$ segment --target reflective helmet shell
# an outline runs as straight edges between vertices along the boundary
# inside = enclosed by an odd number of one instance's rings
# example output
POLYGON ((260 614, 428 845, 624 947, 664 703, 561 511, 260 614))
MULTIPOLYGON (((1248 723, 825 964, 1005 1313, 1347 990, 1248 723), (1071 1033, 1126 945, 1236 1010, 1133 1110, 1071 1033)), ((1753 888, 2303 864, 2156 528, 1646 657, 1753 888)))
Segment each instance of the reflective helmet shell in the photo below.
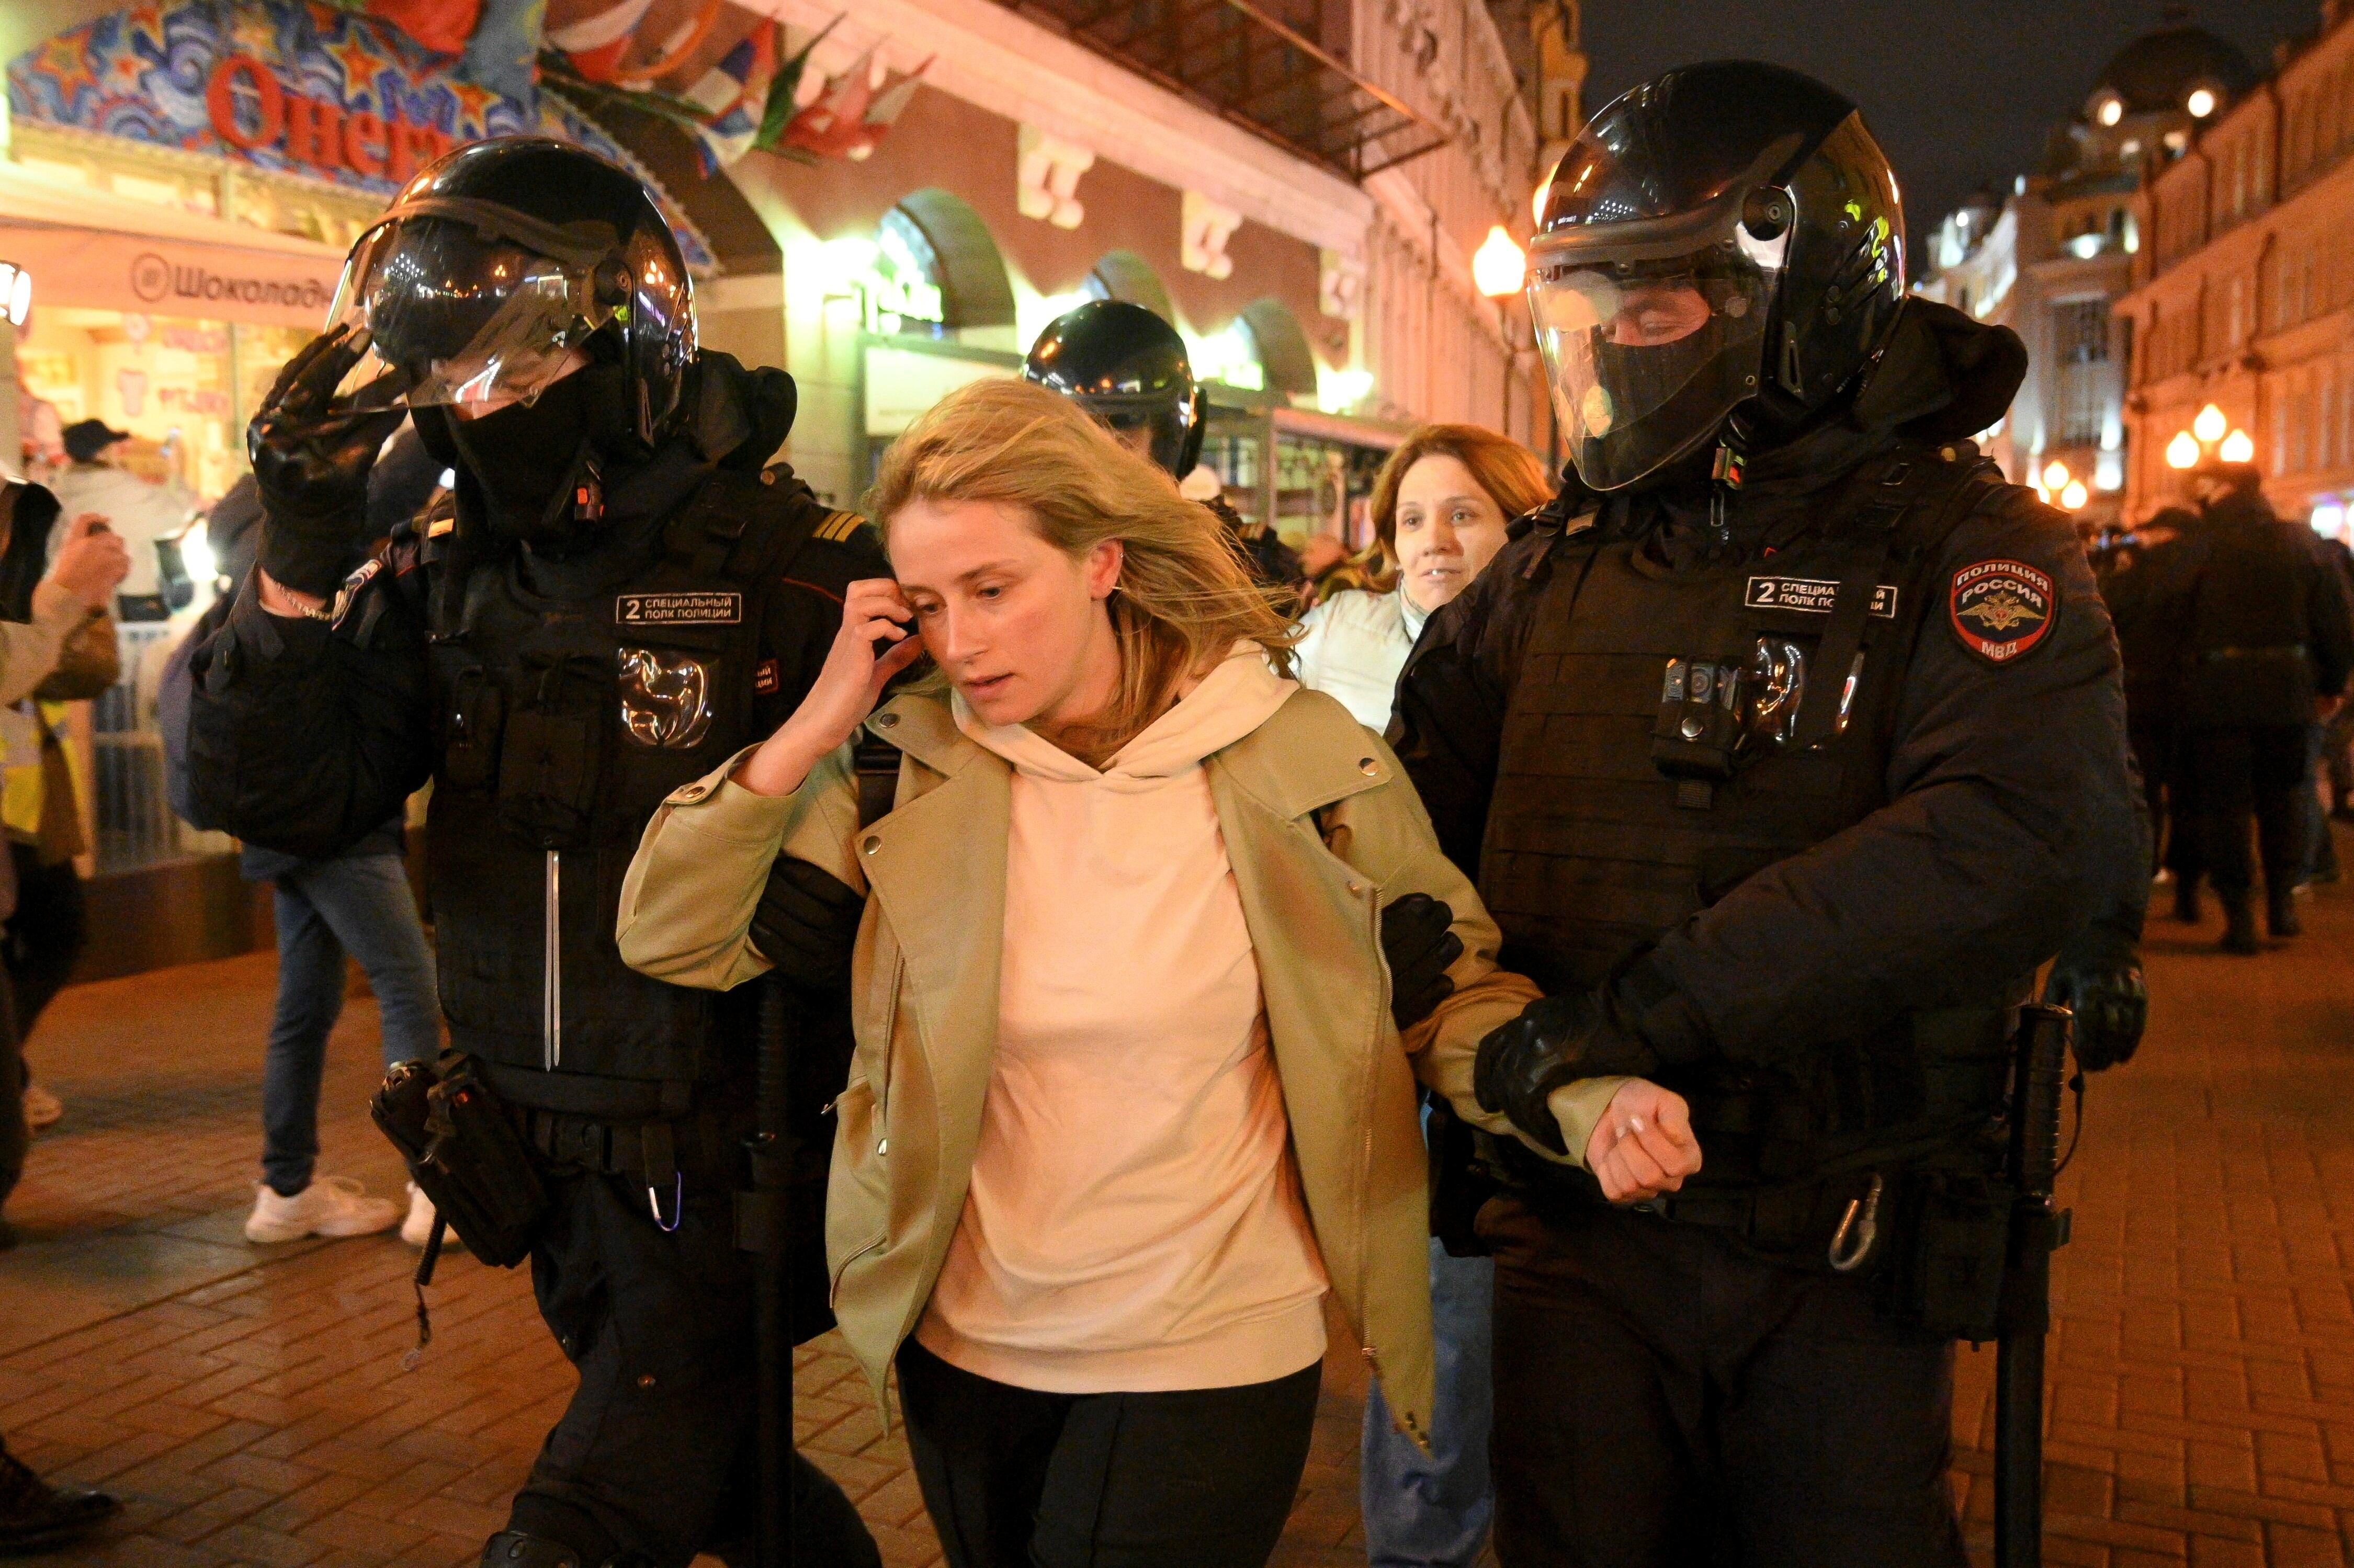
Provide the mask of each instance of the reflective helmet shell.
POLYGON ((1150 459, 1174 477, 1182 478, 1197 462, 1203 434, 1204 398, 1194 378, 1182 338, 1168 322, 1143 307, 1119 301, 1092 301, 1055 319, 1040 334, 1023 364, 1023 378, 1070 398, 1118 431, 1150 426, 1150 459))
POLYGON ((364 295, 376 305, 377 353, 389 362, 428 358, 456 346, 431 338, 465 329, 450 302, 521 254, 554 261, 577 285, 587 318, 614 340, 635 401, 634 422, 640 438, 651 444, 665 432, 679 407, 684 376, 698 348, 692 283, 675 237, 643 185, 627 171, 580 146, 546 137, 517 135, 472 143, 448 154, 405 184, 379 222, 354 245, 339 296, 338 313, 364 295))
MULTIPOLYGON (((1890 166, 1850 100, 1801 73, 1758 62, 1731 60, 1679 69, 1633 89, 1597 112, 1550 179, 1532 258, 1532 302, 1538 303, 1537 265, 1548 252, 1596 263, 1637 260, 1648 265, 1711 246, 1773 256, 1762 273, 1772 288, 1757 364, 1731 382, 1738 388, 1755 374, 1752 413, 1763 429, 1791 427, 1840 397, 1882 350, 1904 299, 1904 228, 1898 188, 1890 166)), ((1721 429, 1726 409, 1660 447, 1647 472, 1694 447, 1721 429)))

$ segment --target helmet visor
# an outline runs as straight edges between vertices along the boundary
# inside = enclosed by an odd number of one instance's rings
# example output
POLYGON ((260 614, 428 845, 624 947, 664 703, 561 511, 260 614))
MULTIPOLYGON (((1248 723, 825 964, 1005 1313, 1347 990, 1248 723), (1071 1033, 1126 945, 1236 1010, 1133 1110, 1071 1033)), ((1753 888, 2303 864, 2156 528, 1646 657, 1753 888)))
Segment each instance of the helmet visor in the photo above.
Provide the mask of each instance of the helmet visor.
POLYGON ((556 260, 447 220, 428 217, 398 220, 364 235, 348 258, 329 324, 366 330, 369 351, 344 382, 343 391, 366 404, 496 406, 530 401, 573 366, 588 338, 616 316, 620 291, 599 290, 594 267, 578 259, 556 260))
POLYGON ((1680 456, 1715 430, 1737 405, 1758 391, 1765 364, 1766 328, 1780 272, 1778 249, 1720 238, 1681 254, 1631 257, 1606 243, 1606 228, 1574 235, 1542 237, 1532 249, 1528 292, 1537 339, 1548 370, 1558 423, 1581 479, 1591 488, 1607 492, 1631 483, 1680 456))

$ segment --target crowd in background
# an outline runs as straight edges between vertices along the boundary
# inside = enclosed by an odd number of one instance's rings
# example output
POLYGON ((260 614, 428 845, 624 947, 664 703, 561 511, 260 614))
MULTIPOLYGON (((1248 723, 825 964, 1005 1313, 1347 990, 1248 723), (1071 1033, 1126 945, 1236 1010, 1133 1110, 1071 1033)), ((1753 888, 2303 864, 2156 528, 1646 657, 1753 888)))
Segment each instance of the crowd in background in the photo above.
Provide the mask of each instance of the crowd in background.
POLYGON ((2262 951, 2263 936, 2283 940, 2301 934, 2296 895, 2313 882, 2336 882, 2340 874, 2327 818, 2354 818, 2354 727, 2342 694, 2354 666, 2354 560, 2346 547, 2273 512, 2252 465, 2226 465, 2197 476, 2197 507, 2164 509, 2131 533, 2100 544, 2093 556, 2124 659, 2128 731, 2149 808, 2154 874, 2172 886, 2175 918, 2194 926, 2203 918, 2202 885, 2211 886, 2223 908, 2223 950, 2246 956, 2262 951), (2256 922, 2260 867, 2264 929, 2256 922))

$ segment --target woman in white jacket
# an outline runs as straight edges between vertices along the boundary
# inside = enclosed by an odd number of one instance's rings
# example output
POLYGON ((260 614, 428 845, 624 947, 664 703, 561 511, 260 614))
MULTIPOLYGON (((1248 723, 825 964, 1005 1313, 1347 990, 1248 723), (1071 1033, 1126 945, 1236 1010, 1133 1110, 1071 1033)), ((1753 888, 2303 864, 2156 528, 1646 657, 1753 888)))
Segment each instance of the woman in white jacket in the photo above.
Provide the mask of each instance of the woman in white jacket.
POLYGON ((1302 684, 1335 696, 1364 725, 1378 733, 1386 729, 1395 681, 1427 617, 1459 594, 1501 547, 1508 522, 1549 500, 1552 492, 1543 468, 1525 448, 1490 429, 1466 424, 1437 424, 1419 428, 1392 454, 1377 479, 1371 507, 1376 532, 1387 555, 1398 567, 1397 586, 1388 591, 1350 590, 1332 595, 1308 611, 1295 655, 1302 684))
MULTIPOLYGON (((1394 589, 1337 593, 1308 612, 1295 655, 1301 683, 1336 697, 1369 729, 1386 729, 1396 680, 1427 617, 1460 594, 1503 546, 1508 522, 1550 499, 1544 471, 1528 450, 1497 432, 1472 425, 1439 424, 1419 428, 1394 451, 1378 476, 1371 507, 1379 537, 1400 569, 1394 589)), ((1378 1384, 1369 1397, 1362 1437, 1361 1500, 1371 1563, 1468 1568, 1478 1558, 1492 1516, 1487 1444, 1491 1402, 1489 1358, 1493 1265, 1486 1258, 1453 1258, 1435 1239, 1429 1244, 1437 1381, 1427 1452, 1396 1433, 1378 1384)))

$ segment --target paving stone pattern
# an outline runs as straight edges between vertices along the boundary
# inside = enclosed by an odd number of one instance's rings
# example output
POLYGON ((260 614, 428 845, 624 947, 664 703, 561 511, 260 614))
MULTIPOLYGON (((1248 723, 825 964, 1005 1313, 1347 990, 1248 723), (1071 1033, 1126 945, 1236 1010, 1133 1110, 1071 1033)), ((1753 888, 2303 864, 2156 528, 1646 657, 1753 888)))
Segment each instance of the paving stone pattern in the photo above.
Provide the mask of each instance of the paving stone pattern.
MULTIPOLYGON (((239 1234, 259 1158, 259 1072, 272 966, 262 955, 79 988, 61 996, 33 1044, 35 1074, 68 1098, 69 1120, 40 1138, 10 1212, 28 1240, 0 1261, 0 1432, 37 1468, 120 1493, 127 1512, 109 1534, 43 1561, 174 1567, 471 1565, 570 1389, 572 1375, 538 1323, 525 1277, 451 1256, 433 1291, 434 1342, 416 1371, 401 1369, 416 1334, 408 1250, 389 1237, 257 1249, 239 1234)), ((2062 1183, 2077 1238, 2059 1257, 2049 1454, 2049 1562, 2112 1567, 2344 1564, 2354 1518, 2354 1311, 2346 1252, 2354 1232, 2354 895, 2326 888, 2308 906, 2312 936, 2253 961, 2211 953, 2216 929, 2153 925, 2154 1028, 2140 1060, 2094 1085, 2081 1151, 2062 1183)), ((860 1377, 832 1339, 801 1352, 797 1419, 804 1447, 856 1497, 895 1568, 940 1561, 897 1435, 884 1436, 860 1377)), ((1308 1473, 1278 1565, 1334 1568, 1364 1562, 1353 1497, 1359 1377, 1336 1352, 1308 1473)), ((334 1038, 325 1095, 323 1168, 397 1193, 399 1168, 366 1120, 364 1099, 376 1076, 374 1010, 355 1000, 334 1038)), ((1956 1407, 1957 1492, 1979 1563, 1991 1520, 1992 1351, 1963 1355, 1956 1407)))

